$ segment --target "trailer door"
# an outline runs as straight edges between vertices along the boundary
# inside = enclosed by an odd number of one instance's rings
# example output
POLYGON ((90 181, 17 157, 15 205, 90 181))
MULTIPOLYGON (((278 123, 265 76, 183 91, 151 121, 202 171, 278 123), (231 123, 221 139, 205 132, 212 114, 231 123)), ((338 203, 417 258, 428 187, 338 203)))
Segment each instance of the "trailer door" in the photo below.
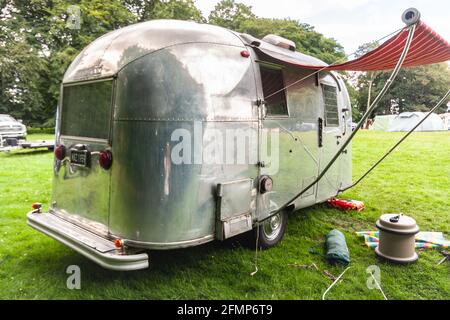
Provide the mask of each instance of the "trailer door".
MULTIPOLYGON (((338 97, 340 89, 334 78, 330 75, 326 75, 322 80, 320 85, 322 92, 322 103, 323 109, 322 116, 318 120, 319 143, 319 172, 321 172, 327 165, 339 148, 343 138, 342 125, 341 121, 339 101, 338 97)), ((318 183, 317 202, 322 202, 336 195, 340 185, 340 159, 338 159, 318 183)))
POLYGON ((268 175, 273 181, 273 189, 266 192, 260 191, 258 199, 258 218, 263 219, 272 211, 282 205, 292 197, 299 187, 299 172, 301 171, 302 163, 299 159, 298 148, 296 140, 293 135, 296 119, 290 116, 290 112, 287 99, 287 92, 285 88, 285 74, 282 66, 264 62, 259 62, 260 86, 260 90, 261 94, 260 98, 263 102, 260 107, 260 118, 261 124, 259 148, 260 178, 261 179, 268 175))

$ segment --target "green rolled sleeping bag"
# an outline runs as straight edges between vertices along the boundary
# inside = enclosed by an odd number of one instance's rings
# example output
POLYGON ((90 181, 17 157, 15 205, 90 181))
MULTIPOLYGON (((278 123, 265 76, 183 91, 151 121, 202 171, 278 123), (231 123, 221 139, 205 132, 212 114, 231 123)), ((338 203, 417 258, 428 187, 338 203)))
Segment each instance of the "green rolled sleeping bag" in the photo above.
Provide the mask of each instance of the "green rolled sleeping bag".
POLYGON ((325 257, 328 262, 333 263, 337 263, 345 265, 349 265, 350 261, 349 253, 344 234, 338 230, 334 229, 335 230, 330 231, 326 237, 326 253, 325 257))

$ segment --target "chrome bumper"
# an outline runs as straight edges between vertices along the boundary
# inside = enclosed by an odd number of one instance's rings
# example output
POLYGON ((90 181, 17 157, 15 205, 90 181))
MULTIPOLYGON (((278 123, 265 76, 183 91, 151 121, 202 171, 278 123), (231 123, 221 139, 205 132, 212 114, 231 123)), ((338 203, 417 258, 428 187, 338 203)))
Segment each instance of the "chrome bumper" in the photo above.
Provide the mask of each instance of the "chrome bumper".
POLYGON ((22 132, 18 132, 16 131, 14 132, 0 132, 0 136, 4 139, 5 138, 21 138, 19 137, 25 138, 27 136, 27 132, 26 131, 22 132))
POLYGON ((109 240, 94 234, 50 213, 39 213, 29 212, 27 215, 27 224, 37 230, 55 239, 86 257, 94 262, 107 269, 119 271, 129 271, 147 268, 149 266, 148 259, 148 255, 144 253, 136 254, 122 254, 116 249, 114 243, 109 240))

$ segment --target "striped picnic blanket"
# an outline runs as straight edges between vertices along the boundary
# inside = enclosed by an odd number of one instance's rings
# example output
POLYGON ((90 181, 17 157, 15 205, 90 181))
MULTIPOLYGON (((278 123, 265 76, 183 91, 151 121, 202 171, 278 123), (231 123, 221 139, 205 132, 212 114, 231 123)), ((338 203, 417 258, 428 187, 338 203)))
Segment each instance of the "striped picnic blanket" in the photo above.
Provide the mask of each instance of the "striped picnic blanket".
MULTIPOLYGON (((442 232, 419 232, 415 237, 415 242, 416 248, 450 248, 450 241, 445 239, 442 232)), ((370 248, 374 248, 378 246, 379 238, 379 231, 361 231, 356 233, 360 236, 364 236, 365 244, 370 248)))

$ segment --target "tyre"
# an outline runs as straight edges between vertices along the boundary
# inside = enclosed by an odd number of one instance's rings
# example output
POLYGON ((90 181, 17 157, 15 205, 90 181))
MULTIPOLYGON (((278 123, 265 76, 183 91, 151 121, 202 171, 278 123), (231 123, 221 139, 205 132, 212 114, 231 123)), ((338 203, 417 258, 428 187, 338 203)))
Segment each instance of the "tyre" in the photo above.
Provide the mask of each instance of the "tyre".
POLYGON ((264 249, 268 249, 277 245, 282 239, 284 235, 286 229, 288 217, 288 213, 285 211, 283 211, 270 218, 265 221, 260 225, 254 228, 253 233, 253 239, 255 244, 258 239, 258 244, 259 248, 264 249))

